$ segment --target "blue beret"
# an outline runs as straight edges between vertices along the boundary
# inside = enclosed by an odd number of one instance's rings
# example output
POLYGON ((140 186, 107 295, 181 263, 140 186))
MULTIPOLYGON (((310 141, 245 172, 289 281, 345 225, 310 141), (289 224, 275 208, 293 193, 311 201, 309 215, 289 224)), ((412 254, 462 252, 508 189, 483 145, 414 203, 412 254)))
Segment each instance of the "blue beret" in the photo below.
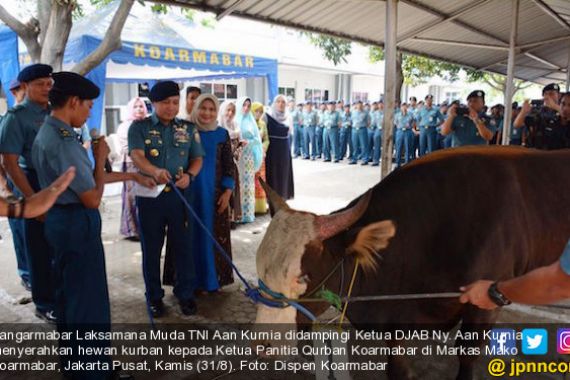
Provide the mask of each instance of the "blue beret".
POLYGON ((62 72, 53 73, 54 84, 51 91, 70 96, 76 96, 84 100, 97 98, 100 94, 100 90, 93 82, 77 73, 71 72, 62 72))
POLYGON ((472 91, 467 97, 467 100, 471 99, 469 98, 478 97, 483 99, 483 100, 485 99, 485 95, 484 91, 478 90, 474 90, 476 91, 472 91))
POLYGON ((49 65, 43 64, 33 64, 28 66, 21 70, 16 79, 20 82, 28 82, 40 78, 50 77, 54 69, 49 65))
POLYGON ((560 87, 558 84, 554 83, 550 83, 543 88, 542 92, 543 96, 545 92, 548 91, 560 91, 560 87))
POLYGON ((21 85, 21 83, 17 80, 15 79, 11 81, 9 85, 9 90, 14 90, 20 87, 21 85))
POLYGON ((173 81, 162 81, 155 84, 150 91, 149 98, 152 102, 156 102, 161 101, 169 97, 174 96, 180 96, 179 90, 180 91, 177 83, 173 81))

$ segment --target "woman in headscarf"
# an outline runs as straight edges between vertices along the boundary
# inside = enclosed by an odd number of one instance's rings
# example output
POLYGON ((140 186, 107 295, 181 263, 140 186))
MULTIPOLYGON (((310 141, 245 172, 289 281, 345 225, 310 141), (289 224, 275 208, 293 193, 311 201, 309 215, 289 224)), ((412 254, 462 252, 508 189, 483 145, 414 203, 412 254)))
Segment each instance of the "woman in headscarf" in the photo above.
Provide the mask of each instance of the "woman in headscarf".
MULTIPOLYGON (((230 199, 234 185, 234 165, 229 134, 227 130, 218 126, 217 121, 219 103, 216 97, 210 94, 203 94, 197 98, 190 116, 190 121, 195 124, 198 130, 205 153, 202 169, 193 182, 190 189, 193 194, 191 198, 193 208, 206 227, 231 257, 231 251, 229 205, 230 199)), ((192 222, 192 252, 195 261, 196 275, 196 289, 207 291, 215 291, 221 287, 233 283, 233 275, 231 266, 216 249, 213 242, 196 222, 192 222)))
MULTIPOLYGON (((117 132, 117 136, 120 147, 120 153, 123 172, 138 172, 128 153, 128 131, 133 121, 144 119, 147 115, 147 109, 143 100, 139 97, 135 97, 128 102, 127 107, 127 117, 125 121, 119 125, 117 132)), ((126 181, 123 183, 122 196, 122 208, 120 229, 120 233, 130 240, 139 240, 139 234, 136 221, 136 211, 135 196, 133 192, 134 185, 134 181, 126 181)))
POLYGON ((286 111, 286 98, 282 95, 278 95, 274 100, 270 111, 267 116, 267 126, 270 143, 265 160, 267 181, 268 185, 286 200, 294 198, 294 190, 293 171, 290 144, 290 121, 286 111))
POLYGON ((251 99, 246 97, 238 99, 236 106, 237 112, 236 119, 236 123, 240 131, 242 139, 247 142, 243 149, 241 157, 238 164, 238 168, 240 177, 240 183, 242 210, 242 223, 249 223, 255 221, 255 174, 261 166, 263 156, 261 140, 259 130, 256 122, 251 111, 251 99))
POLYGON ((265 156, 269 146, 269 138, 267 130, 267 125, 263 119, 264 111, 264 105, 258 102, 254 102, 251 107, 253 114, 258 126, 262 142, 263 156, 262 162, 260 170, 256 173, 255 180, 255 213, 264 214, 267 212, 267 201, 265 192, 259 181, 259 178, 266 182, 265 160, 265 156))
POLYGON ((234 165, 234 181, 235 185, 230 204, 230 219, 232 223, 232 228, 235 228, 235 224, 240 221, 242 217, 241 202, 240 180, 239 178, 238 163, 240 159, 245 142, 241 140, 241 135, 238 127, 235 121, 236 110, 236 106, 234 102, 226 99, 221 105, 218 115, 218 124, 223 128, 227 130, 229 134, 234 165))

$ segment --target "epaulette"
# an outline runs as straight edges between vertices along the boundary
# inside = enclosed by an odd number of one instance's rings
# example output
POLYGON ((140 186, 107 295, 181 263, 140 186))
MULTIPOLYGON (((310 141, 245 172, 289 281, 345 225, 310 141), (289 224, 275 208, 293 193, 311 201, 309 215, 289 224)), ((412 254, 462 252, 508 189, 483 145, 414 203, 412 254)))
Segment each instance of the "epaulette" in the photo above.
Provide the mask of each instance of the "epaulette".
POLYGON ((67 129, 63 127, 59 127, 57 131, 58 131, 58 135, 64 140, 76 140, 77 138, 74 132, 70 131, 67 129))

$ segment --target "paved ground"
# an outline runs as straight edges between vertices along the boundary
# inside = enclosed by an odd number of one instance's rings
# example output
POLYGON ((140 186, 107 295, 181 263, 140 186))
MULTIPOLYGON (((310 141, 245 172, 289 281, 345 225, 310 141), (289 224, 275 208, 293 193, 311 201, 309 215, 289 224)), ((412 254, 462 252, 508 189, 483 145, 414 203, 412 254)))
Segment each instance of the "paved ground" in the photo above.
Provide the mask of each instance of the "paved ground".
MULTIPOLYGON (((141 244, 122 239, 118 232, 121 203, 120 196, 114 195, 105 198, 102 210, 103 222, 103 239, 105 247, 113 323, 147 323, 148 319, 144 299, 144 289, 141 271, 141 244)), ((351 200, 378 182, 381 170, 377 167, 350 166, 345 163, 334 164, 301 160, 297 159, 294 163, 296 198, 288 203, 294 208, 321 213, 327 213, 345 206, 351 200)), ((246 323, 254 321, 255 309, 249 300, 239 293, 241 286, 234 284, 215 294, 204 295, 198 298, 199 314, 193 317, 185 317, 179 312, 176 301, 169 289, 165 298, 169 315, 160 321, 166 323, 209 322, 229 322, 246 323)), ((33 307, 28 298, 29 294, 20 285, 16 270, 15 258, 8 224, 5 218, 0 218, 0 233, 3 239, 0 243, 0 266, 3 270, 0 279, 0 323, 25 323, 38 321, 33 312, 33 307)), ((232 234, 233 251, 235 262, 246 278, 252 282, 256 279, 255 266, 255 254, 258 245, 270 220, 269 216, 260 216, 254 223, 240 226, 232 234)), ((568 310, 551 310, 518 306, 503 314, 502 320, 511 322, 550 321, 568 322, 570 318, 568 310)), ((171 374, 168 378, 185 378, 171 374)))

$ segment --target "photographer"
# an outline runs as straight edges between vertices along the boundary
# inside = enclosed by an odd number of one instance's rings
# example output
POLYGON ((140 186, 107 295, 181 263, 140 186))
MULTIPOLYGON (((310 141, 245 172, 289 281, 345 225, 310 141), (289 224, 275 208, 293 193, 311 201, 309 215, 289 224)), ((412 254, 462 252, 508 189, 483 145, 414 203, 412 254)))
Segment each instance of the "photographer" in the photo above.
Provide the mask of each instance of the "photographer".
POLYGON ((527 144, 530 147, 546 150, 552 150, 570 147, 569 129, 561 124, 560 112, 561 108, 559 104, 560 96, 560 90, 558 84, 550 83, 542 89, 543 101, 542 105, 535 101, 531 103, 526 99, 522 106, 521 111, 514 122, 514 128, 520 128, 526 124, 529 134, 527 144))
POLYGON ((485 104, 485 93, 479 89, 470 93, 467 98, 467 107, 461 106, 454 104, 448 110, 448 117, 442 125, 441 132, 444 136, 452 134, 452 146, 455 147, 470 145, 486 145, 493 137, 496 130, 496 126, 491 125, 489 117, 483 112, 485 104))

